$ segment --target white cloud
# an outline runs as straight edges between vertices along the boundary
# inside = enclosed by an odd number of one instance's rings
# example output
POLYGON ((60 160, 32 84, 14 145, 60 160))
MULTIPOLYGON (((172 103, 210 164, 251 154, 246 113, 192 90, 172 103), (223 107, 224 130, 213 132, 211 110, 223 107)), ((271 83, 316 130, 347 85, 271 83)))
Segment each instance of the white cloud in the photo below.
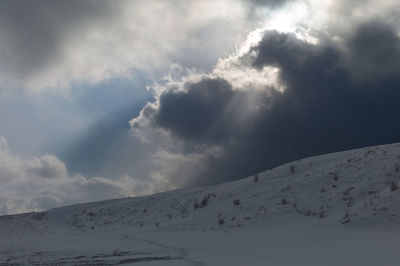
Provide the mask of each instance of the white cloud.
POLYGON ((91 84, 103 81, 116 76, 127 77, 133 68, 156 72, 163 69, 171 62, 180 61, 186 65, 206 66, 212 63, 231 46, 232 49, 237 35, 249 26, 246 9, 241 1, 224 0, 208 1, 197 0, 193 1, 172 1, 152 0, 145 3, 139 1, 117 0, 111 2, 71 1, 26 1, 3 1, 0 5, 0 44, 2 48, 0 55, 2 63, 0 67, 0 92, 23 87, 35 92, 50 88, 59 90, 77 83, 91 84))
POLYGON ((20 157, 8 149, 4 138, 0 138, 0 181, 0 214, 7 214, 41 210, 69 204, 113 198, 130 196, 132 194, 130 189, 123 184, 128 182, 128 177, 122 177, 115 180, 111 180, 100 177, 88 178, 82 176, 78 174, 69 176, 65 164, 53 155, 49 155, 25 157, 20 157))
POLYGON ((207 153, 175 154, 170 151, 161 150, 153 155, 149 163, 153 166, 153 171, 144 179, 133 178, 127 175, 109 179, 101 177, 94 177, 90 178, 77 174, 72 175, 68 173, 66 165, 54 155, 48 155, 24 157, 17 155, 7 147, 7 140, 0 136, 0 215, 44 210, 65 205, 132 196, 139 196, 177 188, 185 186, 195 176, 194 174, 203 169, 204 163, 210 156, 219 156, 221 151, 216 148, 209 148, 207 153))

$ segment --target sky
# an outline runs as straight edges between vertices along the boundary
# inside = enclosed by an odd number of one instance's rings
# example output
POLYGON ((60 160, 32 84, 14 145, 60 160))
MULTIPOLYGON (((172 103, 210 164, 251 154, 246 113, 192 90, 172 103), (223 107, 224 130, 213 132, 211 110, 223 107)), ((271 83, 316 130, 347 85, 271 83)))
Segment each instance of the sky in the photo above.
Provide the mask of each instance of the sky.
POLYGON ((396 1, 346 0, 195 0, 191 1, 135 0, 94 1, 90 0, 63 1, 58 0, 6 0, 0 2, 0 215, 42 210, 75 203, 149 194, 179 188, 210 185, 242 178, 287 162, 311 156, 372 145, 400 142, 400 104, 400 34, 399 6, 396 1))

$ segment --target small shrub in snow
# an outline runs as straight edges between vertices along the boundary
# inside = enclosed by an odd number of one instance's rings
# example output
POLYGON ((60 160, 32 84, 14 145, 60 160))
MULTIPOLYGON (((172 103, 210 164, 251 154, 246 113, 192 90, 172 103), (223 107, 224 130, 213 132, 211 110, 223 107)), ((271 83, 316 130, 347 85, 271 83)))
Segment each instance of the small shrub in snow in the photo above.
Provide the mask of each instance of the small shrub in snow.
POLYGON ((346 224, 350 222, 350 219, 351 215, 350 211, 346 210, 343 218, 342 224, 346 224))
POLYGON ((324 211, 322 210, 320 210, 319 214, 319 218, 323 218, 327 216, 326 215, 324 211))
POLYGON ((397 190, 398 188, 398 183, 396 182, 392 182, 390 186, 390 190, 393 191, 397 190))
POLYGON ((353 187, 350 187, 343 191, 343 195, 346 196, 350 193, 350 191, 354 189, 356 187, 351 186, 353 187))
POLYGON ((204 196, 204 197, 200 203, 200 204, 196 202, 193 204, 193 208, 196 209, 206 207, 208 204, 209 196, 207 195, 208 196, 204 196))
POLYGON ((293 164, 289 166, 289 169, 292 174, 296 171, 295 170, 296 166, 293 164))
POLYGON ((329 174, 333 176, 334 181, 338 181, 339 178, 337 173, 335 172, 330 172, 329 174))
POLYGON ((233 201, 233 205, 235 206, 239 206, 240 204, 240 199, 236 199, 234 200, 233 201))
POLYGON ((223 225, 225 223, 223 218, 220 218, 218 221, 219 226, 220 225, 223 225))
POLYGON ((325 187, 321 187, 320 192, 326 192, 326 191, 325 187))
POLYGON ((208 205, 208 197, 206 197, 208 196, 204 197, 201 203, 201 207, 204 207, 208 205))
POLYGON ((288 204, 288 202, 286 198, 284 198, 281 200, 281 204, 284 205, 288 204))
POLYGON ((254 178, 254 182, 256 182, 260 179, 259 178, 258 174, 255 174, 253 178, 254 178))
POLYGON ((351 207, 353 203, 354 199, 353 197, 344 197, 343 200, 344 201, 346 202, 346 207, 351 207))

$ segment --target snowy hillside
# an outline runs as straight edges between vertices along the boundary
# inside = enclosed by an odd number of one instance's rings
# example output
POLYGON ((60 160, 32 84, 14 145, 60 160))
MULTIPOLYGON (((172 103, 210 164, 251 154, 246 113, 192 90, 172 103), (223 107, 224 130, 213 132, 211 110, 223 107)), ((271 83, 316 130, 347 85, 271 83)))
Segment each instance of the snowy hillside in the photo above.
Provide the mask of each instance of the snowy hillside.
POLYGON ((266 261, 279 265, 337 265, 340 259, 354 262, 340 265, 371 265, 376 261, 365 254, 361 258, 350 250, 361 243, 361 250, 374 249, 374 258, 384 257, 385 261, 380 260, 379 265, 398 265, 391 261, 391 257, 396 251, 381 245, 377 247, 374 241, 379 238, 389 245, 398 238, 398 234, 388 233, 386 228, 397 228, 400 222, 400 190, 398 186, 400 178, 400 144, 392 144, 342 152, 298 160, 244 179, 209 187, 171 191, 144 197, 122 199, 75 205, 42 212, 0 217, 0 265, 40 264, 51 265, 57 264, 74 265, 110 265, 146 263, 146 265, 247 265, 264 265, 266 261), (314 248, 321 248, 320 253, 308 256, 307 250, 289 260, 279 250, 265 257, 263 248, 257 252, 259 246, 275 248, 277 242, 287 250, 303 246, 306 242, 314 248), (361 241, 351 244, 350 249, 343 249, 344 255, 330 262, 326 261, 326 251, 319 241, 322 232, 329 239, 333 249, 338 242, 361 241), (243 262, 232 254, 238 251, 249 256, 243 262), (254 243, 247 248, 241 245, 242 241, 254 243), (352 234, 356 237, 350 241, 347 237, 352 234))

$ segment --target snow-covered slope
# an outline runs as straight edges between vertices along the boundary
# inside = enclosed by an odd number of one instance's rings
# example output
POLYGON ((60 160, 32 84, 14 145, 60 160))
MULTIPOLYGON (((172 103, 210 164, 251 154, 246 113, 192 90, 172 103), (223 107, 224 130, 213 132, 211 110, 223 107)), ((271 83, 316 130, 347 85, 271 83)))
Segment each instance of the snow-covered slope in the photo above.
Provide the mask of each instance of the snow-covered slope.
MULTIPOLYGON (((11 236, 32 235, 45 235, 51 232, 67 232, 78 235, 87 233, 92 235, 117 232, 155 233, 202 232, 243 232, 244 228, 260 228, 267 226, 271 228, 288 224, 317 225, 328 228, 335 224, 340 227, 369 226, 397 226, 400 222, 400 192, 397 188, 400 177, 400 144, 390 144, 336 153, 304 159, 289 163, 244 179, 205 188, 187 189, 166 192, 144 197, 129 198, 82 204, 59 208, 44 212, 0 217, 0 238, 6 239, 11 236)), ((177 252, 176 258, 185 256, 177 252)), ((5 252, 0 249, 0 257, 5 252)))
POLYGON ((32 219, 32 225, 41 226, 39 224, 68 226, 77 231, 93 230, 121 226, 182 230, 187 229, 207 230, 222 227, 236 227, 255 219, 289 218, 293 216, 310 216, 310 219, 322 219, 340 223, 356 222, 381 223, 399 223, 400 207, 400 191, 396 190, 400 177, 400 144, 379 146, 313 157, 289 163, 241 180, 204 188, 177 190, 144 197, 130 198, 75 205, 51 210, 46 212, 2 217, 1 222, 13 219, 22 223, 32 219))

